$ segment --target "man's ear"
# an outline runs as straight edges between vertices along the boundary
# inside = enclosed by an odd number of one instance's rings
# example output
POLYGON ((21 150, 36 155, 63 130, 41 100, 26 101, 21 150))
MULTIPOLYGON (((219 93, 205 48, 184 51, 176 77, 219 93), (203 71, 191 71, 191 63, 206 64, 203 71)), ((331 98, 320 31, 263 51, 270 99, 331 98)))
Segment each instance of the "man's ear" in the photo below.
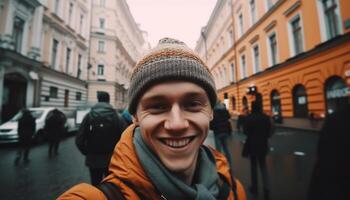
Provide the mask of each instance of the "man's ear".
POLYGON ((210 121, 212 121, 214 117, 213 114, 213 109, 210 114, 210 121))

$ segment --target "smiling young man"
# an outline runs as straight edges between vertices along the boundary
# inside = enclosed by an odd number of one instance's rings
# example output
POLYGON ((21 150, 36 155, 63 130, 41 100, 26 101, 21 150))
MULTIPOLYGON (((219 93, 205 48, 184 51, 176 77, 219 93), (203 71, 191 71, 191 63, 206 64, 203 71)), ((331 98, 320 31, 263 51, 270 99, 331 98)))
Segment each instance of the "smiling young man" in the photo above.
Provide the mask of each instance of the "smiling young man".
POLYGON ((213 117, 213 108, 217 100, 214 82, 208 69, 201 59, 182 42, 174 39, 165 38, 159 41, 158 46, 145 55, 136 65, 132 74, 129 92, 129 111, 133 116, 133 123, 124 133, 115 148, 109 168, 110 175, 104 179, 99 189, 87 184, 79 184, 60 196, 59 199, 163 199, 173 200, 184 199, 204 200, 227 199, 231 200, 235 199, 246 200, 245 192, 241 184, 231 176, 228 163, 224 156, 218 152, 202 145, 209 131, 209 123, 213 117))

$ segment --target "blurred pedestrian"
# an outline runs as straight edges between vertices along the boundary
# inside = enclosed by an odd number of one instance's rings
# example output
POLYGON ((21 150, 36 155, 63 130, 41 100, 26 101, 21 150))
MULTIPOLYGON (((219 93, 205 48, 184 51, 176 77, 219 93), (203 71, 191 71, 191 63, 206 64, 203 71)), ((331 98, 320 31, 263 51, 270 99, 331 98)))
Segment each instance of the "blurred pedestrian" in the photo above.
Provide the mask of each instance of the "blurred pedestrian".
POLYGON ((245 121, 245 117, 249 114, 249 111, 247 107, 244 107, 242 110, 242 111, 239 115, 237 120, 236 127, 238 131, 238 132, 242 132, 243 130, 243 126, 245 121))
POLYGON ((92 185, 98 185, 104 177, 108 176, 108 165, 116 143, 118 142, 122 133, 127 126, 121 116, 117 112, 109 103, 110 98, 108 92, 97 92, 98 103, 93 106, 88 114, 84 118, 79 129, 76 139, 76 144, 81 153, 86 156, 85 163, 89 169, 92 185))
POLYGON ((348 192, 350 176, 350 159, 349 155, 350 149, 350 125, 349 121, 350 117, 350 103, 347 106, 327 116, 320 133, 316 162, 311 180, 308 200, 326 200, 333 199, 342 200, 349 199, 349 194, 348 192))
POLYGON ((231 167, 232 167, 232 158, 231 153, 228 147, 228 141, 231 134, 232 129, 231 126, 229 119, 230 119, 230 115, 224 104, 218 101, 214 108, 214 115, 213 119, 210 123, 210 129, 213 130, 215 138, 215 145, 218 150, 223 153, 224 153, 231 167))
POLYGON ((57 109, 53 109, 48 115, 45 121, 45 125, 44 130, 46 134, 49 144, 49 149, 48 153, 49 157, 53 156, 58 155, 59 144, 62 137, 66 130, 65 128, 66 118, 65 114, 59 110, 57 109))
POLYGON ((264 196, 265 200, 269 199, 269 180, 266 163, 266 156, 268 152, 268 139, 271 135, 271 122, 270 117, 263 113, 261 105, 257 102, 255 100, 252 104, 252 113, 246 116, 243 128, 244 128, 243 133, 247 135, 246 143, 247 147, 247 152, 250 159, 251 169, 251 185, 249 189, 252 194, 256 195, 258 192, 258 166, 259 166, 262 176, 264 191, 264 196))
POLYGON ((29 153, 31 145, 32 140, 32 136, 34 135, 36 129, 36 125, 35 118, 33 117, 28 109, 23 109, 21 118, 18 121, 18 127, 19 143, 19 147, 17 156, 15 160, 15 164, 19 164, 19 163, 22 157, 25 163, 28 163, 30 161, 29 158, 29 153))
POLYGON ((214 81, 208 68, 200 58, 182 42, 171 38, 165 38, 160 40, 159 44, 141 59, 134 68, 131 78, 129 92, 129 110, 133 117, 134 123, 125 130, 121 139, 116 146, 109 168, 111 173, 102 183, 98 189, 86 184, 76 185, 57 199, 112 199, 112 194, 119 199, 164 199, 173 200, 192 199, 201 200, 226 199, 230 200, 237 199, 236 194, 242 200, 246 199, 244 190, 239 181, 231 176, 230 169, 227 161, 220 152, 202 145, 208 134, 210 121, 213 116, 213 108, 217 100, 214 81))

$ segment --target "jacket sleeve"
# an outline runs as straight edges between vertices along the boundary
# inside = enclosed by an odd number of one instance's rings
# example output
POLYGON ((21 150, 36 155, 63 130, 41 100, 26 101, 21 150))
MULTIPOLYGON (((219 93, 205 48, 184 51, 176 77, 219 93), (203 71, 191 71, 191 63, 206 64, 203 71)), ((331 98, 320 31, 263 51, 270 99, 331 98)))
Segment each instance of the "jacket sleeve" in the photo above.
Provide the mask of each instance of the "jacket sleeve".
POLYGON ((89 128, 89 124, 90 118, 88 113, 84 118, 80 126, 76 137, 75 142, 77 146, 77 147, 83 155, 86 155, 87 151, 87 132, 89 128))
POLYGON ((71 188, 62 194, 56 199, 59 200, 107 200, 107 199, 104 194, 100 190, 93 186, 85 183, 81 183, 71 188))

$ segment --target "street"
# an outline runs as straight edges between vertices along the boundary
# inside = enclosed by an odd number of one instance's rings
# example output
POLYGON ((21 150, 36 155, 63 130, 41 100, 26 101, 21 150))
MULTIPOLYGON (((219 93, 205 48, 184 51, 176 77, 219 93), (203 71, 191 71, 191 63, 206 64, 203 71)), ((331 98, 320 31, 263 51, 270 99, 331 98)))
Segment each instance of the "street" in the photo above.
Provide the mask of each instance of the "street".
MULTIPOLYGON (((89 182, 89 177, 88 170, 84 165, 84 158, 77 149, 74 142, 74 137, 70 137, 65 139, 61 142, 59 156, 52 158, 48 158, 48 148, 47 144, 38 145, 33 147, 30 153, 30 158, 31 162, 27 164, 22 163, 18 166, 14 166, 14 159, 16 155, 16 145, 2 145, 0 148, 0 168, 1 172, 0 179, 0 195, 2 200, 12 200, 31 199, 39 200, 54 199, 66 190, 75 184, 82 182, 89 182)), ((268 170, 270 174, 271 192, 271 200, 302 200, 306 199, 306 193, 315 158, 316 145, 318 136, 315 132, 306 132, 279 128, 271 139, 270 143, 271 151, 267 158, 268 170)), ((244 140, 244 136, 235 133, 230 140, 230 147, 233 152, 234 171, 236 176, 243 184, 246 190, 250 183, 250 168, 248 159, 241 158, 242 140, 244 140)), ((259 197, 255 198, 247 191, 248 199, 253 200, 262 199, 262 189, 260 186, 259 197)), ((261 187, 261 180, 259 176, 259 183, 261 187)), ((211 136, 208 140, 214 140, 211 136)))

